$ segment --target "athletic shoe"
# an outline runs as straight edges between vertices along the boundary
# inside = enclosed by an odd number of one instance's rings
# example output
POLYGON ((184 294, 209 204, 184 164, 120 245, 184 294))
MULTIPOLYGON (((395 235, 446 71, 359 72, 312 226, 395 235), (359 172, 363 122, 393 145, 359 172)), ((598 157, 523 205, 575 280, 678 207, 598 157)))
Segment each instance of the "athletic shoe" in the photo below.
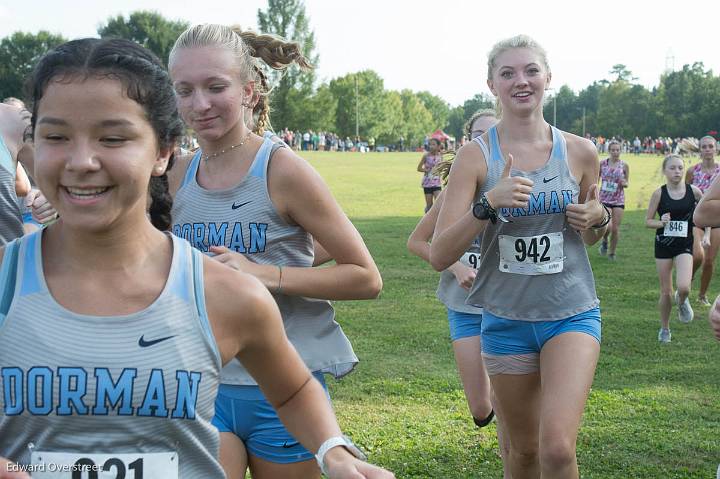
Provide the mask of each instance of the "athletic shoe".
POLYGON ((678 306, 678 318, 680 322, 685 323, 690 323, 693 319, 694 315, 688 296, 682 304, 679 303, 679 296, 677 290, 675 293, 675 301, 678 306))
POLYGON ((671 341, 671 333, 669 329, 660 328, 658 335, 658 340, 662 343, 670 343, 671 341))
POLYGON ((614 254, 608 254, 608 260, 611 261, 615 261, 616 259, 616 255, 614 254))
POLYGON ((599 253, 601 256, 605 256, 607 254, 608 248, 608 242, 605 240, 603 240, 599 248, 599 253))
POLYGON ((711 306, 711 304, 708 300, 706 296, 699 296, 698 298, 698 302, 704 306, 711 306))

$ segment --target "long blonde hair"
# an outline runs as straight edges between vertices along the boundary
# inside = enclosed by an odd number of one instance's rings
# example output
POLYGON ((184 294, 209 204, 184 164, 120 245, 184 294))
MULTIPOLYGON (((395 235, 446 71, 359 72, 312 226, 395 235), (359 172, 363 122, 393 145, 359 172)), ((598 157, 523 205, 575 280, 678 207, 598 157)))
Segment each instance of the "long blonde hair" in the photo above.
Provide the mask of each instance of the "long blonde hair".
POLYGON ((229 26, 214 24, 199 24, 186 29, 177 39, 169 55, 170 65, 177 51, 184 48, 213 47, 225 48, 233 54, 239 68, 240 79, 242 83, 255 82, 254 96, 244 106, 251 108, 255 133, 262 135, 266 128, 270 128, 270 110, 268 97, 272 89, 269 84, 267 76, 257 59, 261 60, 266 66, 276 70, 283 70, 295 63, 305 71, 313 68, 301 52, 300 45, 295 42, 289 42, 277 36, 266 34, 259 34, 253 31, 243 31, 239 25, 229 26))

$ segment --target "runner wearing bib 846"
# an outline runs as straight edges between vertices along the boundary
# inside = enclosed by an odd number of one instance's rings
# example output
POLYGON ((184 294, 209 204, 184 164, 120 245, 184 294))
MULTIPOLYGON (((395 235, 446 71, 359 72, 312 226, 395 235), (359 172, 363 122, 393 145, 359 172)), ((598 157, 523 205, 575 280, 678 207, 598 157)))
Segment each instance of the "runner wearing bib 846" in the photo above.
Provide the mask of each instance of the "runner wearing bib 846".
POLYGON ((611 215, 598 200, 599 161, 593 143, 550 126, 542 116, 544 91, 548 88, 551 75, 545 51, 532 38, 522 35, 497 43, 489 54, 487 84, 502 106, 503 116, 499 123, 479 139, 490 148, 486 157, 477 141, 460 148, 450 178, 431 247, 431 265, 441 271, 458 259, 476 236, 483 232, 480 266, 467 302, 483 306, 482 340, 483 356, 511 442, 510 469, 512 477, 577 478, 578 474, 575 446, 579 424, 597 363, 600 346, 600 315, 592 272, 584 244, 595 244, 604 234, 611 215))
POLYGON ((689 299, 692 277, 693 255, 693 223, 692 218, 695 205, 703 195, 697 187, 683 183, 684 161, 677 155, 668 155, 663 161, 662 168, 666 179, 666 184, 657 189, 651 197, 646 216, 646 227, 656 229, 655 244, 656 265, 661 288, 659 302, 661 327, 658 334, 658 341, 668 344, 671 340, 669 318, 673 300, 678 306, 678 317, 681 322, 686 323, 692 321, 694 315, 689 299), (673 299, 672 272, 675 265, 677 288, 673 299), (661 219, 655 219, 656 213, 661 219))

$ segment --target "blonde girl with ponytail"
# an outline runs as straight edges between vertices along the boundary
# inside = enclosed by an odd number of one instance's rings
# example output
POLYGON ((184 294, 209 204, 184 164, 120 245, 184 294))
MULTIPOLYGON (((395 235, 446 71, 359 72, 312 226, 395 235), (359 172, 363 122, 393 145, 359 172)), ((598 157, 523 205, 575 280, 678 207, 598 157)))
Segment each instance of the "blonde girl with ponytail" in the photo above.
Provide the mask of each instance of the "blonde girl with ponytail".
MULTIPOLYGON (((198 25, 187 29, 177 40, 169 57, 169 68, 181 116, 199 138, 200 150, 191 158, 181 159, 169 183, 175 196, 172 231, 218 261, 256 277, 271 291, 279 307, 288 337, 320 384, 324 385, 324 374, 340 377, 351 372, 358 360, 349 341, 336 321, 330 300, 375 298, 383 287, 380 274, 358 231, 347 218, 316 171, 289 148, 263 133, 270 128, 269 105, 270 86, 264 68, 282 70, 294 64, 305 69, 312 68, 296 44, 272 36, 220 25, 198 25), (314 238, 336 263, 324 268, 313 268, 314 238)), ((321 469, 332 468, 338 457, 346 467, 340 478, 393 478, 391 473, 351 457, 359 452, 345 436, 331 438, 315 451, 307 451, 287 430, 251 376, 235 361, 223 368, 213 424, 221 431, 220 460, 229 479, 243 479, 248 468, 254 478, 320 478, 321 469)))

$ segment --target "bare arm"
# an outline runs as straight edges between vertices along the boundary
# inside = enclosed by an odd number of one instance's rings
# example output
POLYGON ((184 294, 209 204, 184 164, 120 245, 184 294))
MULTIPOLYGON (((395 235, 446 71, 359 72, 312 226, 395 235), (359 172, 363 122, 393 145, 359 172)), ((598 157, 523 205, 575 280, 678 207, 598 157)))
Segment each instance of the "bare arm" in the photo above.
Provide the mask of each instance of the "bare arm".
MULTIPOLYGON (((310 234, 337 263, 323 268, 301 267, 282 267, 282 292, 286 294, 332 300, 355 299, 371 299, 377 297, 382 288, 382 278, 361 236, 336 202, 327 186, 315 170, 304 160, 287 148, 276 151, 271 164, 268 183, 271 197, 279 213, 289 224, 297 224, 310 234)), ((235 267, 251 274, 259 279, 271 290, 277 290, 280 282, 279 266, 273 265, 262 265, 253 263, 224 247, 213 247, 211 251, 222 253, 226 257, 217 259, 223 261, 232 261, 235 267)))
POLYGON ((623 187, 626 188, 629 186, 629 182, 630 170, 629 165, 626 163, 624 163, 624 175, 625 175, 623 187))
POLYGON ((408 250, 428 263, 430 263, 430 241, 433 235, 439 212, 443 202, 445 194, 445 190, 443 190, 434 202, 430 210, 422 217, 409 237, 407 243, 408 250))
POLYGON ((30 172, 30 176, 34 176, 34 148, 33 144, 29 142, 25 142, 19 150, 17 155, 18 163, 22 164, 26 170, 30 172))
POLYGON ((315 240, 313 240, 314 256, 313 267, 325 264, 334 259, 331 256, 323 246, 315 240))
POLYGON ((581 233, 583 241, 586 245, 595 244, 605 233, 607 225, 597 228, 593 226, 603 223, 607 213, 599 201, 597 179, 600 168, 596 149, 590 141, 570 134, 566 134, 568 149, 568 158, 573 175, 577 178, 580 188, 578 204, 571 204, 566 207, 566 214, 569 225, 581 233))
POLYGON ((715 178, 700 200, 696 207, 693 218, 694 224, 699 227, 716 227, 720 226, 720 175, 715 178))
POLYGON ((688 184, 692 184, 693 174, 693 168, 691 167, 686 171, 685 178, 685 183, 688 184))
POLYGON ((662 221, 655 218, 661 195, 661 189, 656 189, 653 193, 651 197, 646 215, 646 219, 645 223, 648 228, 656 229, 664 227, 667 221, 662 221))
POLYGON ((453 163, 445 190, 445 198, 441 207, 435 227, 435 231, 430 248, 430 263, 436 271, 442 271, 457 261, 467 249, 472 242, 485 228, 488 222, 479 220, 473 216, 470 206, 474 200, 478 186, 484 183, 487 171, 480 147, 474 143, 469 143, 459 150, 453 163))
POLYGON ((23 197, 27 195, 31 190, 31 186, 30 181, 25 170, 22 165, 18 162, 16 170, 15 187, 16 195, 19 197, 23 197))
MULTIPOLYGON (((438 215, 444 199, 445 190, 443 190, 433 204, 431 208, 421 219, 409 237, 407 243, 408 250, 428 263, 430 263, 430 240, 433 234, 438 215)), ((465 265, 459 261, 456 261, 447 268, 455 277, 459 285, 467 290, 471 287, 476 275, 476 271, 472 268, 465 265)))
MULTIPOLYGON (((315 452, 326 439, 340 435, 341 431, 329 402, 321 385, 315 380, 286 336, 278 308, 272 297, 259 281, 249 275, 236 271, 205 257, 205 288, 208 315, 224 363, 236 356, 257 382, 264 395, 276 410, 284 425, 308 450, 315 452)), ((393 478, 391 473, 358 460, 342 447, 330 449, 326 459, 331 477, 393 478)))
POLYGON ((425 173, 425 166, 424 168, 425 159, 426 155, 423 155, 419 163, 418 162, 417 170, 418 172, 425 173))

